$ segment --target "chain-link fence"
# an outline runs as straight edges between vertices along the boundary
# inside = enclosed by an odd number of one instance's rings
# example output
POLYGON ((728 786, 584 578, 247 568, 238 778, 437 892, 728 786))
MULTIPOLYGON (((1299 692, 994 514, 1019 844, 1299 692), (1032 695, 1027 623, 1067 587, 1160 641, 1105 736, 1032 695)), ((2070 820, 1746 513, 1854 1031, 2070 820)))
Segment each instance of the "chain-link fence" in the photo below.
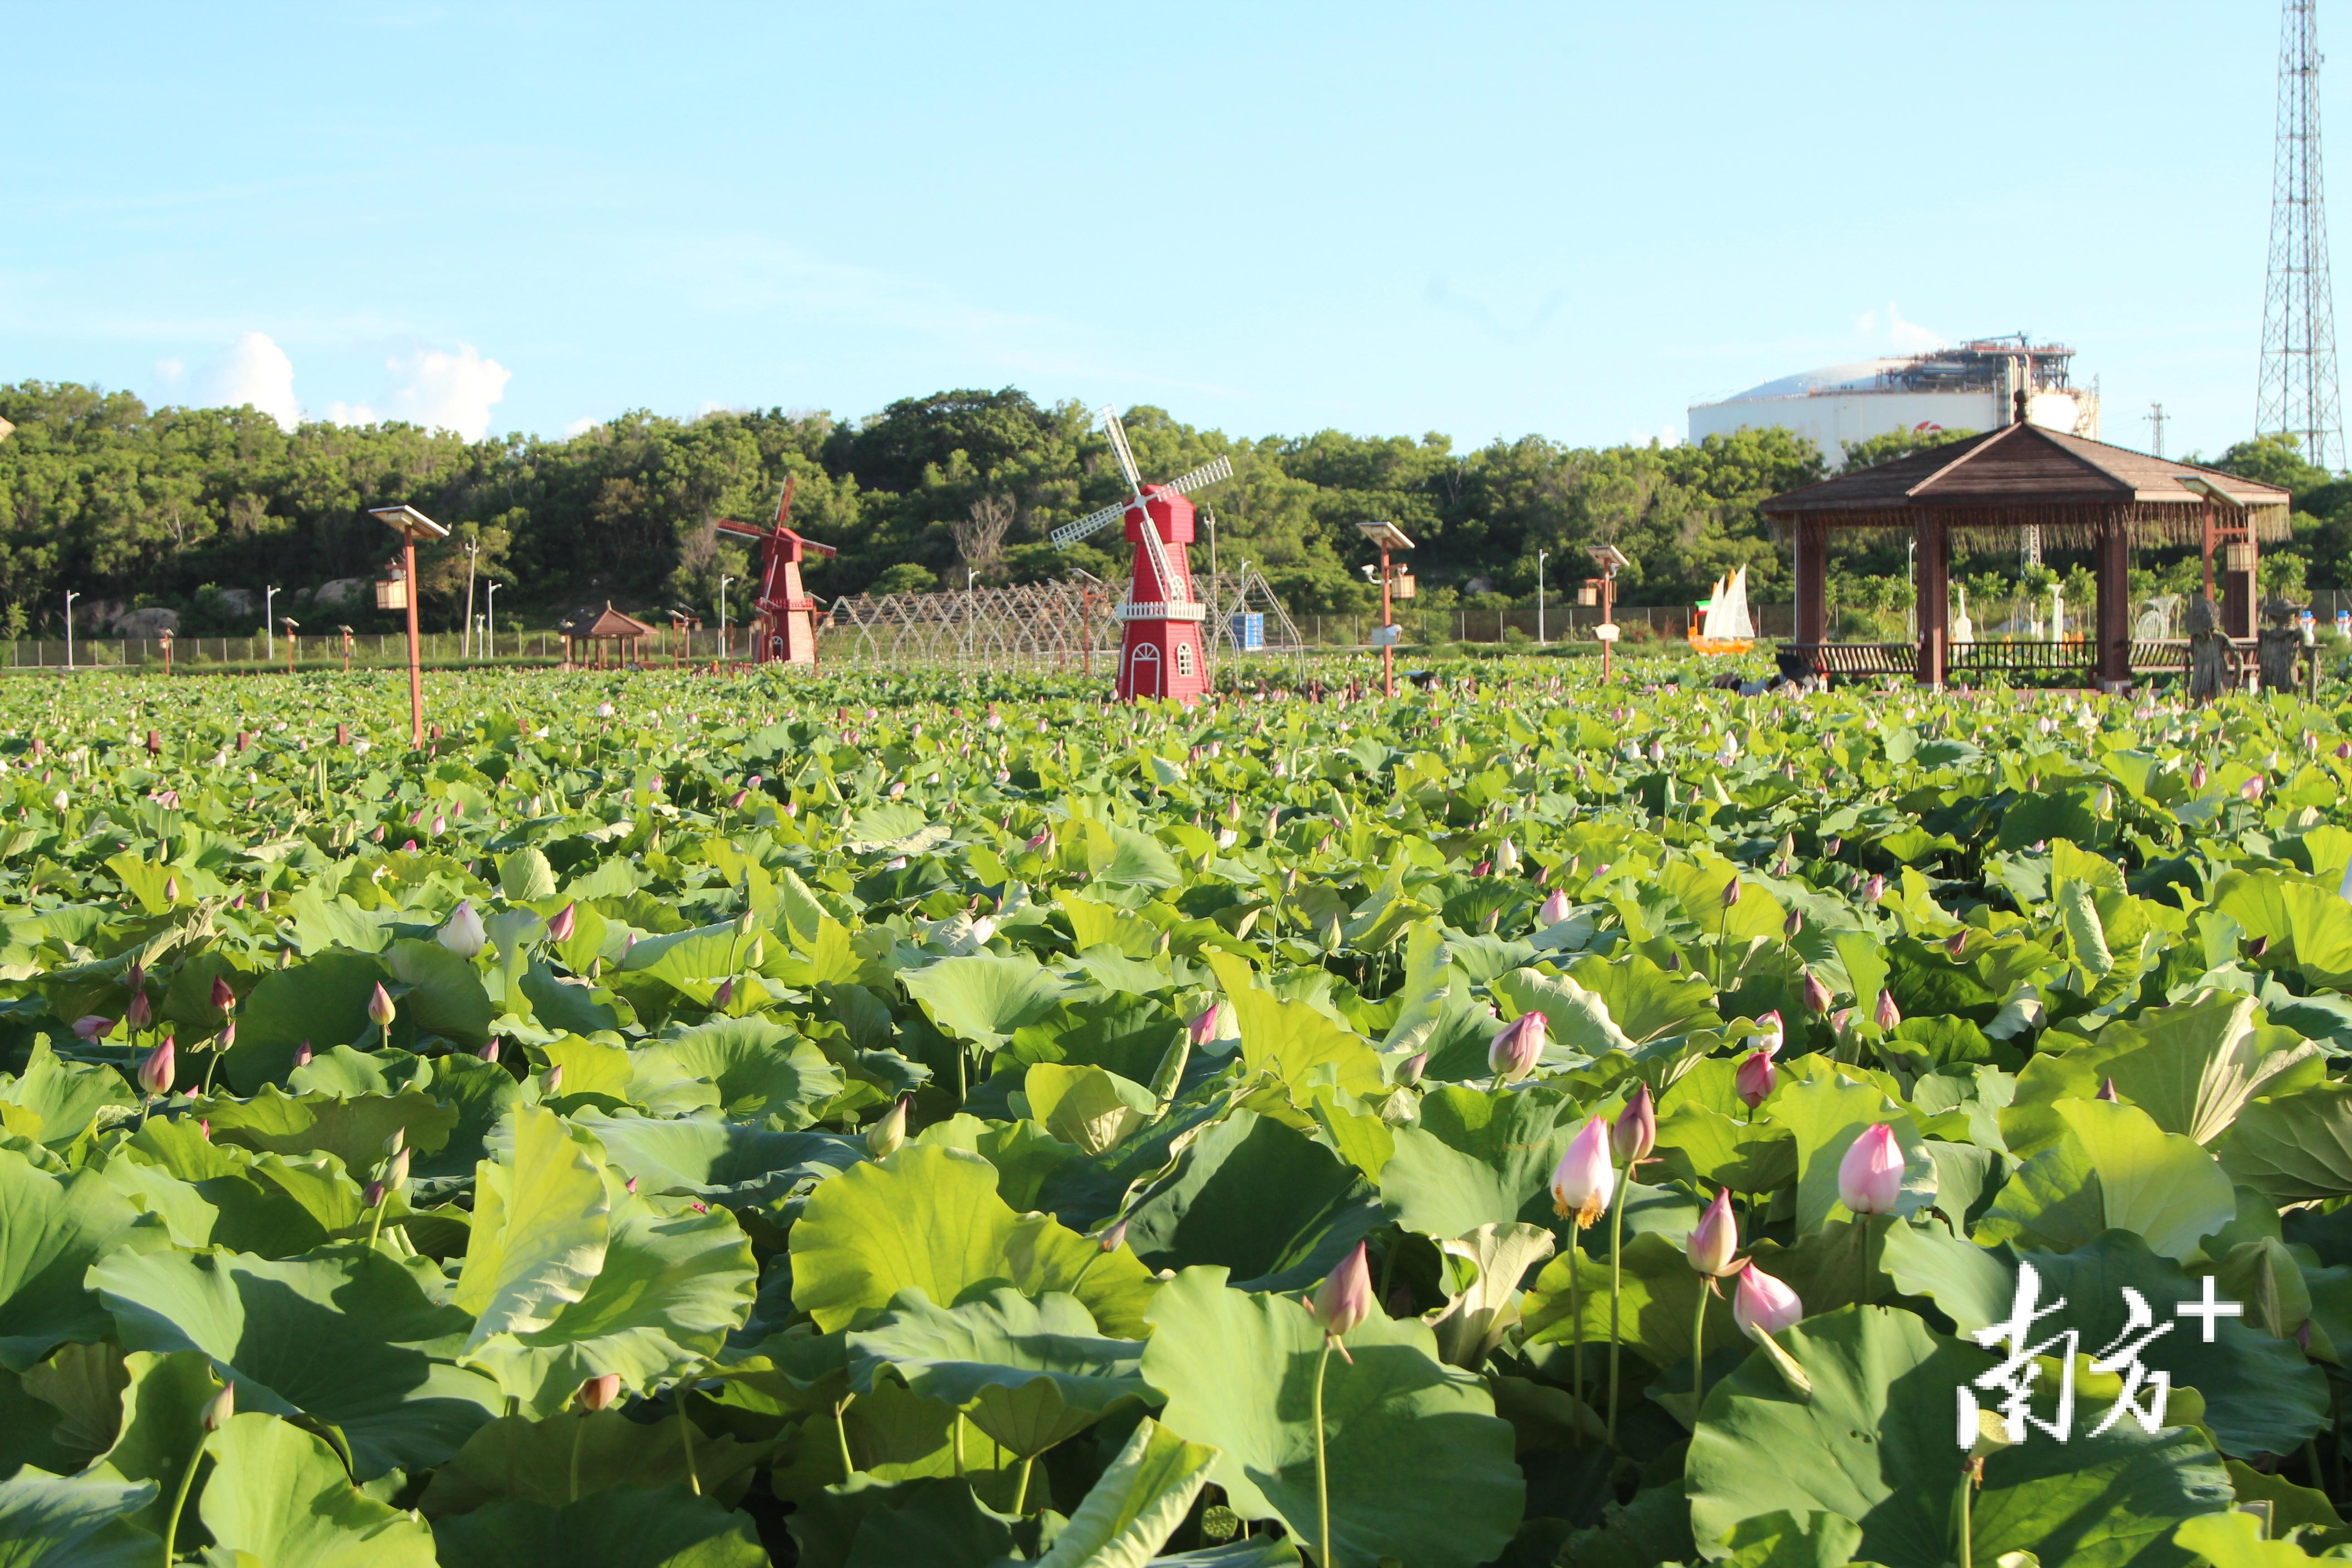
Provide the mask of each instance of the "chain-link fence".
MULTIPOLYGON (((407 658, 404 634, 354 634, 347 649, 341 633, 291 637, 177 636, 172 639, 170 661, 173 668, 226 671, 287 668, 290 653, 294 669, 337 669, 350 668, 404 668, 407 658)), ((0 671, 74 668, 162 668, 166 660, 162 638, 20 639, 1 645, 0 671)), ((432 665, 482 664, 554 665, 563 658, 564 640, 560 632, 499 629, 493 638, 454 632, 424 634, 420 638, 420 658, 432 665)), ((664 667, 752 658, 756 651, 751 628, 731 625, 723 635, 716 628, 688 631, 661 630, 642 641, 637 657, 646 667, 664 667)))

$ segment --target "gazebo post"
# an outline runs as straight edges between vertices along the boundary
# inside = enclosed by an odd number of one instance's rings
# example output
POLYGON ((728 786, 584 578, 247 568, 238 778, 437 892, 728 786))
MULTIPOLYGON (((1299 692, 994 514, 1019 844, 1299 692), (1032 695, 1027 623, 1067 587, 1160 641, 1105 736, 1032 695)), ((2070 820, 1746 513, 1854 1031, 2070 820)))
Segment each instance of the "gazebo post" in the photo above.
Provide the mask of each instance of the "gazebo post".
POLYGON ((1920 685, 1938 688, 1945 684, 1948 631, 1948 532, 1943 519, 1925 516, 1915 525, 1917 543, 1916 577, 1916 621, 1918 631, 1916 679, 1920 685))
POLYGON ((1796 641, 1801 645, 1818 646, 1827 641, 1826 598, 1826 529, 1817 521, 1800 517, 1794 529, 1794 573, 1796 580, 1796 641))
POLYGON ((2118 690, 2128 684, 2130 676, 2130 599, 2127 527, 2119 518, 2104 521, 2095 545, 2097 646, 2094 676, 2103 689, 2118 690))

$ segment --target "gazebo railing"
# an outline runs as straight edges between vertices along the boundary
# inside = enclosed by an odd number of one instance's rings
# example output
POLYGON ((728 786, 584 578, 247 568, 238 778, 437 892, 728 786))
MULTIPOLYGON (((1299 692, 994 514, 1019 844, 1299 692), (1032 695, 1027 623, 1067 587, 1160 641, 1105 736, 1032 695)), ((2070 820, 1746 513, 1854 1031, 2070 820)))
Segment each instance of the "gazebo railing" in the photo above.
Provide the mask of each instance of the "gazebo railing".
MULTIPOLYGON (((2082 673, 2087 680, 2096 660, 2093 643, 2080 638, 2056 642, 2017 640, 1956 642, 1947 647, 1946 672, 2082 673)), ((1908 676, 1915 674, 1919 661, 1916 642, 1843 642, 1783 645, 1815 668, 1840 677, 1908 676)), ((2130 643, 2129 667, 2136 674, 2186 672, 2189 657, 2187 639, 2142 639, 2130 643)), ((2233 678, 2241 679, 2254 666, 2254 643, 2232 640, 2225 656, 2233 678)))

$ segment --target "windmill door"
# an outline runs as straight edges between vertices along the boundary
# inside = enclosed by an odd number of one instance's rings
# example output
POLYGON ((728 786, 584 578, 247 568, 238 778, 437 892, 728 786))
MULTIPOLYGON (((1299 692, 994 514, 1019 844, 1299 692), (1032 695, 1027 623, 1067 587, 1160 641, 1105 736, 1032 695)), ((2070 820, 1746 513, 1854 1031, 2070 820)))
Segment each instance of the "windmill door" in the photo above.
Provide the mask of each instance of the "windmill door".
POLYGON ((1136 645, 1131 652, 1129 675, 1130 695, 1134 698, 1156 697, 1161 694, 1160 649, 1154 643, 1143 642, 1136 645))

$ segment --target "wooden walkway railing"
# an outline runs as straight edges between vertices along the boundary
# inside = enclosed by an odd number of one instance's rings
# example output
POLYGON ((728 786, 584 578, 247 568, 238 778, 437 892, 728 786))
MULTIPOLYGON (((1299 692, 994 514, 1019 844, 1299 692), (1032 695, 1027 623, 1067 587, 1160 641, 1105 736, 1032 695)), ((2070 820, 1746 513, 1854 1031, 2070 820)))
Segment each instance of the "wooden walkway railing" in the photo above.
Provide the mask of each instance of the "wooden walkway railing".
MULTIPOLYGON (((1998 641, 1951 644, 1946 660, 1947 672, 2057 673, 2078 672, 2087 684, 2093 673, 2095 649, 2085 639, 2062 642, 1998 641)), ((1804 658, 1814 668, 1835 677, 1912 676, 1917 668, 1916 647, 1911 643, 1861 643, 1784 644, 1787 650, 1804 658)), ((2189 645, 2185 639, 2139 639, 2130 645, 2129 668, 2137 675, 2187 671, 2189 645)), ((2229 660, 2232 666, 2252 667, 2253 643, 2232 643, 2229 660)))

